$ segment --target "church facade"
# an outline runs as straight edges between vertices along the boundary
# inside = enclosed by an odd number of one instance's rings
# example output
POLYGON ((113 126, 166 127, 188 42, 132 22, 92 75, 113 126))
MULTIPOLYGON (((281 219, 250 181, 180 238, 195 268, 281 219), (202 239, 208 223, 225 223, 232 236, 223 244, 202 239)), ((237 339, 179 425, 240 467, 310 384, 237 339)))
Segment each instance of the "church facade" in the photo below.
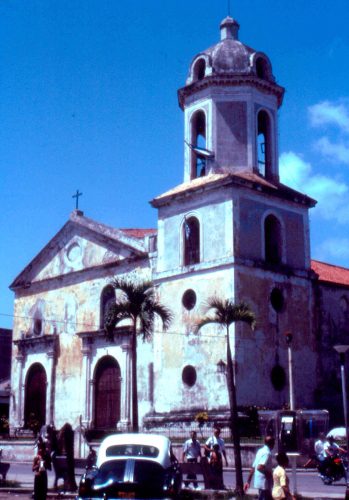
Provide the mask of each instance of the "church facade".
POLYGON ((269 57, 239 42, 237 22, 229 17, 221 22, 219 43, 193 57, 185 86, 178 91, 179 104, 184 114, 184 183, 152 199, 152 205, 157 211, 158 229, 115 229, 92 220, 76 209, 63 227, 11 284, 15 292, 10 417, 11 429, 46 423, 61 427, 65 422, 91 429, 129 429, 131 406, 130 324, 122 324, 114 342, 107 341, 104 332, 104 313, 116 294, 109 281, 114 277, 131 277, 136 280, 151 279, 156 286, 160 301, 173 312, 173 323, 165 334, 157 324, 151 341, 138 344, 138 394, 141 422, 147 423, 196 414, 200 410, 215 413, 223 412, 229 407, 224 370, 226 347, 224 331, 209 324, 197 333, 195 327, 209 298, 213 296, 247 302, 257 316, 255 331, 242 324, 233 325, 230 332, 239 405, 278 409, 289 403, 286 333, 292 335, 294 389, 296 408, 329 408, 340 403, 338 361, 332 345, 348 342, 349 270, 310 260, 309 211, 315 204, 315 200, 280 183, 278 164, 278 113, 285 90, 275 82, 269 57))

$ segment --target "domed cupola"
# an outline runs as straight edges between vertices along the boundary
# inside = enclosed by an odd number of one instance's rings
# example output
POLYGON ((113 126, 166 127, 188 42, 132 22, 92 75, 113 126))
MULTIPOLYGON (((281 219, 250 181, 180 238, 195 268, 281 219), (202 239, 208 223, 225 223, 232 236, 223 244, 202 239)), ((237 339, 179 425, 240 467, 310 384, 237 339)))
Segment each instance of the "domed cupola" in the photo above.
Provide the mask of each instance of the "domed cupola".
POLYGON ((277 110, 282 104, 284 89, 276 84, 269 58, 265 54, 250 47, 239 41, 238 36, 240 27, 237 21, 228 16, 220 23, 221 41, 196 55, 191 62, 185 86, 178 91, 179 106, 185 111, 185 141, 187 145, 185 153, 185 182, 202 174, 222 172, 249 172, 264 176, 270 180, 278 181, 277 148, 277 110))
MULTIPOLYGON (((185 88, 195 83, 212 76, 221 77, 238 76, 242 75, 249 76, 254 76, 259 80, 271 83, 275 83, 275 79, 272 73, 272 67, 269 59, 265 54, 254 49, 244 44, 238 40, 239 23, 231 17, 227 17, 220 23, 221 38, 220 42, 205 50, 194 57, 190 66, 189 72, 185 88)), ((284 90, 277 85, 275 90, 280 96, 280 105, 284 90)), ((264 83, 255 81, 256 85, 264 83)), ((183 88, 178 92, 182 95, 183 88)))

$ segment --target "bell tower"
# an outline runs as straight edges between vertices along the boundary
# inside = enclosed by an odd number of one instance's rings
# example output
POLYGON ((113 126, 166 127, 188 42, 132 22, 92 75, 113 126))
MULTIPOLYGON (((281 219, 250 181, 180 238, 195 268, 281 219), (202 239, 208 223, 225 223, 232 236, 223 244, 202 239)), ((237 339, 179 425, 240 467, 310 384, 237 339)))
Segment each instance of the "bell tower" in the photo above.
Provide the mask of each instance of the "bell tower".
POLYGON ((308 211, 316 204, 314 200, 280 182, 278 160, 278 110, 282 103, 284 89, 275 82, 269 57, 239 41, 239 23, 227 16, 220 25, 221 41, 196 55, 191 62, 185 86, 178 91, 179 104, 184 113, 184 137, 185 141, 184 182, 153 199, 151 203, 158 211, 157 251, 153 277, 159 288, 160 296, 171 305, 174 317, 171 329, 182 334, 175 339, 160 334, 158 338, 163 358, 159 365, 153 364, 158 391, 168 395, 168 380, 182 370, 183 387, 176 383, 177 407, 173 406, 173 394, 161 402, 160 411, 187 409, 190 405, 208 408, 224 408, 228 403, 226 386, 217 387, 216 368, 226 351, 225 339, 212 326, 206 325, 205 336, 195 334, 196 321, 203 313, 202 305, 211 297, 231 298, 235 303, 247 302, 258 318, 255 333, 239 324, 231 328, 231 347, 236 369, 236 384, 239 404, 281 407, 287 399, 287 377, 283 370, 287 365, 287 352, 282 332, 295 331, 293 345, 297 352, 297 360, 304 359, 301 371, 294 370, 299 390, 296 398, 299 408, 311 404, 314 392, 315 356, 311 353, 314 342, 312 323, 312 290, 308 211), (195 373, 197 367, 198 386, 188 384, 187 372, 195 373))
POLYGON ((212 173, 235 173, 256 174, 272 182, 279 182, 277 131, 277 112, 282 103, 284 89, 276 84, 269 58, 264 53, 254 50, 238 40, 239 24, 232 17, 226 17, 220 24, 221 39, 217 44, 196 55, 191 62, 185 86, 178 91, 179 104, 184 113, 184 137, 185 141, 184 182, 212 173))

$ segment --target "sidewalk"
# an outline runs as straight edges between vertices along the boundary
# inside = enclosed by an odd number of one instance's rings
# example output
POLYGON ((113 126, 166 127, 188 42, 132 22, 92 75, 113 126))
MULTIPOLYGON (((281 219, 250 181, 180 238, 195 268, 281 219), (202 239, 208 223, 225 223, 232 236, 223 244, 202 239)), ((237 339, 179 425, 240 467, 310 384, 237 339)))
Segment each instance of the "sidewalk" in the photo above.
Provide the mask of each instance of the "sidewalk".
MULTIPOLYGON (((12 464, 7 475, 7 487, 0 486, 0 498, 5 498, 1 494, 6 492, 17 493, 31 494, 33 490, 33 474, 31 468, 31 463, 21 463, 17 462, 12 464)), ((344 493, 343 488, 339 488, 338 494, 326 491, 321 491, 323 488, 320 480, 315 491, 310 492, 302 491, 301 487, 297 488, 300 498, 305 499, 317 500, 344 499, 344 493)), ((185 489, 185 498, 209 498, 214 494, 214 498, 233 498, 231 490, 216 492, 208 490, 191 490, 185 489)), ((49 498, 58 497, 58 493, 53 491, 54 477, 54 471, 48 471, 48 476, 49 498)), ((76 481, 79 485, 80 478, 84 471, 83 469, 76 469, 76 481)), ((248 492, 250 498, 257 498, 257 490, 250 488, 248 492)), ((60 498, 75 498, 77 493, 68 493, 60 496, 60 498)), ((233 469, 224 469, 227 474, 232 473, 233 469)), ((227 486, 231 487, 228 481, 227 486)))

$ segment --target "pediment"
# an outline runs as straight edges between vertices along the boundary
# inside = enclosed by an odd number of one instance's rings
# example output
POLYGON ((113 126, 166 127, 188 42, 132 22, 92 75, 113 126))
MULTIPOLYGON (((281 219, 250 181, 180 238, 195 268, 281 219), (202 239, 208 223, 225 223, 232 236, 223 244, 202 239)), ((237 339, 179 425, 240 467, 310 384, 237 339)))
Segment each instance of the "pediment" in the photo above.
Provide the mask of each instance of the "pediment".
POLYGON ((120 261, 132 257, 132 251, 121 244, 119 245, 107 242, 101 243, 85 236, 74 234, 63 243, 62 247, 57 249, 57 251, 38 271, 32 281, 41 281, 73 272, 80 271, 105 264, 120 261))
POLYGON ((32 283, 39 282, 90 269, 135 258, 146 255, 144 247, 144 239, 129 236, 126 230, 118 230, 95 222, 82 216, 73 215, 66 224, 19 275, 12 284, 11 288, 25 287, 32 283))

